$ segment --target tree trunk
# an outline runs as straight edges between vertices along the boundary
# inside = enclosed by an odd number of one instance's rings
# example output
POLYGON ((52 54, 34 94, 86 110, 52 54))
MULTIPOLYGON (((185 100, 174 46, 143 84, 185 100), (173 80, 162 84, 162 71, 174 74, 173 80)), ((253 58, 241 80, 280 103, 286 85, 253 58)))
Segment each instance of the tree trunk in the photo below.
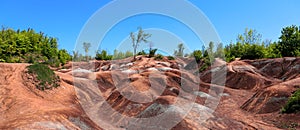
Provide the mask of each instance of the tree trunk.
POLYGON ((134 50, 134 61, 136 61, 136 47, 134 50))

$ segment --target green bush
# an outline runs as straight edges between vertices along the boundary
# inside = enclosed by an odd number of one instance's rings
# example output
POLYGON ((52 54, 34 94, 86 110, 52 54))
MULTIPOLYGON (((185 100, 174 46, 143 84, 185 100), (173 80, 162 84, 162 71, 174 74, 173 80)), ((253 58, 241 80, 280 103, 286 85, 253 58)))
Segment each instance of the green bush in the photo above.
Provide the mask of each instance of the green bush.
POLYGON ((200 66, 199 71, 199 72, 203 72, 203 71, 207 70, 207 67, 208 69, 211 65, 211 62, 209 58, 207 57, 202 60, 203 62, 204 63, 200 66))
POLYGON ((174 60, 176 59, 172 56, 168 56, 168 58, 167 56, 168 60, 174 60))
POLYGON ((265 57, 265 47, 263 45, 253 44, 245 44, 244 47, 245 51, 244 49, 244 52, 241 57, 241 59, 247 59, 251 60, 260 59, 265 57))
POLYGON ((158 49, 151 49, 149 52, 149 58, 154 57, 157 50, 158 49))
POLYGON ((156 60, 162 60, 164 56, 160 54, 158 54, 153 58, 156 60))
POLYGON ((101 53, 98 51, 97 51, 95 59, 98 60, 110 60, 114 57, 111 55, 107 54, 107 51, 103 50, 102 49, 101 53))
POLYGON ((38 80, 39 80, 39 84, 37 86, 38 89, 41 90, 50 89, 54 88, 59 87, 59 77, 55 75, 55 73, 47 66, 43 64, 35 64, 28 66, 28 73, 35 75, 38 80))
POLYGON ((291 25, 293 26, 286 27, 282 29, 280 38, 279 38, 280 40, 277 47, 280 51, 282 56, 287 57, 293 57, 300 56, 300 27, 299 27, 295 25, 291 25))
POLYGON ((281 112, 284 113, 296 113, 300 111, 300 89, 298 89, 289 99, 286 105, 282 108, 281 112))
POLYGON ((138 51, 137 55, 147 55, 147 53, 143 50, 139 52, 138 51))
POLYGON ((200 61, 203 57, 202 56, 202 52, 200 50, 197 50, 193 51, 192 55, 195 59, 197 62, 198 64, 200 61))

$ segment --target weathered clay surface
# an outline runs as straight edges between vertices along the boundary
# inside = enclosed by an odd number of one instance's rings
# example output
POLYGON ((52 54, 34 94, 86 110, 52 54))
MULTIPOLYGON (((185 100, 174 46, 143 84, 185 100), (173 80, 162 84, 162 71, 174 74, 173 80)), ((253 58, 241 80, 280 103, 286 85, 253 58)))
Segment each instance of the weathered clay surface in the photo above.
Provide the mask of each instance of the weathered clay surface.
POLYGON ((283 128, 284 123, 300 123, 300 114, 279 114, 280 110, 294 91, 299 89, 300 83, 300 58, 292 58, 270 59, 247 61, 235 61, 225 64, 220 60, 208 70, 196 75, 197 67, 190 64, 192 60, 185 59, 169 60, 165 58, 160 61, 156 61, 152 58, 143 57, 139 56, 135 62, 131 62, 131 58, 115 61, 92 61, 88 63, 70 63, 55 73, 61 77, 61 87, 52 90, 40 91, 36 89, 31 77, 25 74, 27 64, 0 64, 0 129, 185 129, 262 129, 271 130, 283 128))

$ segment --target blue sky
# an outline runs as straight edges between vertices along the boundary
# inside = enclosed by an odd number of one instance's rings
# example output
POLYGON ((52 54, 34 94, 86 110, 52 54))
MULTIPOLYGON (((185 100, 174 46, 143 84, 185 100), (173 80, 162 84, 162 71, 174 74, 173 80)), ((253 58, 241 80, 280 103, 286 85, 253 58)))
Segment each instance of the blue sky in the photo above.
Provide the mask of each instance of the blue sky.
MULTIPOLYGON (((103 7, 111 1, 107 0, 89 0, 85 1, 73 0, 28 0, 24 1, 16 0, 2 0, 0 6, 0 25, 16 29, 23 29, 32 28, 38 31, 42 31, 50 36, 55 37, 59 39, 59 48, 64 48, 71 52, 75 47, 77 38, 85 24, 96 11, 103 7)), ((245 28, 250 28, 255 29, 262 34, 263 39, 270 39, 277 42, 282 28, 291 25, 300 25, 300 0, 290 0, 286 1, 280 0, 256 0, 246 1, 232 0, 228 1, 194 0, 188 0, 205 14, 212 24, 218 33, 223 43, 227 45, 231 41, 235 41, 237 35, 243 33, 245 28)), ((153 32, 153 28, 161 29, 167 35, 165 41, 153 34, 151 40, 156 45, 164 43, 166 49, 170 46, 176 47, 177 42, 184 42, 191 50, 196 49, 201 49, 201 41, 185 26, 173 19, 163 16, 151 14, 145 14, 132 17, 122 21, 113 27, 107 34, 101 43, 101 49, 105 49, 111 52, 116 48, 123 51, 129 50, 131 46, 127 36, 139 26, 153 32), (122 47, 122 43, 126 44, 127 48, 122 47)), ((144 44, 139 49, 143 49, 148 46, 144 44)), ((178 9, 178 13, 185 9, 178 9)))

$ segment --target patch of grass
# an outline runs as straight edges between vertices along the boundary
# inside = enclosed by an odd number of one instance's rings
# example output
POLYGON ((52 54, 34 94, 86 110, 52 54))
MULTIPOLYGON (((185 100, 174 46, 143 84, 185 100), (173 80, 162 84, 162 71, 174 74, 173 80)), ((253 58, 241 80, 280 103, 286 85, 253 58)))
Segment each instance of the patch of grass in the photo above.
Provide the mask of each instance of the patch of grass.
POLYGON ((300 111, 300 89, 298 89, 289 99, 286 105, 282 108, 281 112, 284 113, 296 113, 300 111))
POLYGON ((37 88, 41 90, 50 89, 54 88, 59 87, 59 77, 55 75, 55 73, 47 66, 43 64, 35 64, 28 66, 28 72, 31 74, 35 75, 38 80, 40 81, 37 87, 37 88))

